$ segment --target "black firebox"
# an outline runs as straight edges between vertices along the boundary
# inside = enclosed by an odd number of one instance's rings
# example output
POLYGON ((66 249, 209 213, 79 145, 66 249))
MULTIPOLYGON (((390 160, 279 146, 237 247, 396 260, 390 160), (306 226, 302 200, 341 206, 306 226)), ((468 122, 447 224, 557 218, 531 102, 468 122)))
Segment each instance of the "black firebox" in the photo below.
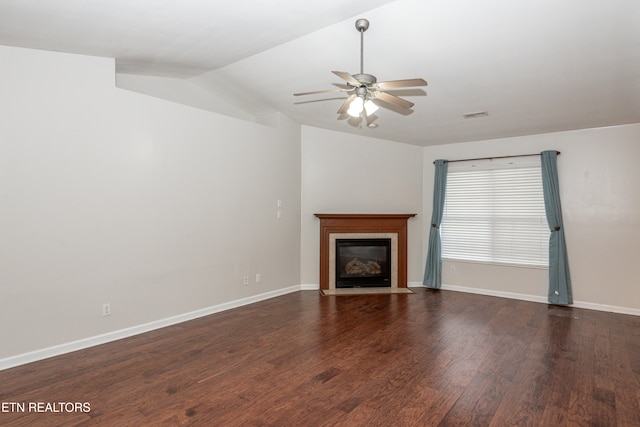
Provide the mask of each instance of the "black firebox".
POLYGON ((366 238, 364 239, 336 239, 336 275, 336 288, 373 287, 391 287, 391 238, 366 238))

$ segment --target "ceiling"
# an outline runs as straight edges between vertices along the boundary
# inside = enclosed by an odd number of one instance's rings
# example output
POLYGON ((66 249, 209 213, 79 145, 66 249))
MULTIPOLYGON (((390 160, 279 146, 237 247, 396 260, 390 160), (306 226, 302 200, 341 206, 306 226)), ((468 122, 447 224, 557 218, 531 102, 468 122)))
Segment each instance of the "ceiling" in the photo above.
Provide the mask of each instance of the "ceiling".
POLYGON ((306 125, 420 145, 428 145, 488 139, 640 122, 640 3, 636 0, 486 0, 327 0, 307 2, 296 0, 237 0, 230 2, 206 0, 0 0, 0 44, 115 58, 118 73, 184 79, 211 93, 225 96, 234 106, 254 116, 279 111, 306 125), (336 88, 342 81, 330 71, 360 72, 360 36, 355 27, 356 18, 367 18, 372 25, 364 34, 364 72, 375 75, 379 81, 424 77, 429 87, 397 90, 393 93, 415 103, 412 111, 381 107, 370 120, 379 125, 375 129, 336 113, 346 95, 339 93, 294 97, 292 93, 336 88), (486 117, 466 119, 464 113, 487 111, 486 117))

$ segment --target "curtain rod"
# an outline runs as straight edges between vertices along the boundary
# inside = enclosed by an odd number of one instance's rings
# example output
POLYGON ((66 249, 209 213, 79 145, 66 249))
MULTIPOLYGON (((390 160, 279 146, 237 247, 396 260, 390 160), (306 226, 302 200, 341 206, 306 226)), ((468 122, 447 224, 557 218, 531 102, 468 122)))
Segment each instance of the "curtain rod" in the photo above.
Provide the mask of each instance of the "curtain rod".
MULTIPOLYGON (((449 160, 444 160, 449 163, 456 162, 468 161, 485 160, 501 159, 508 158, 522 157, 537 156, 542 155, 539 153, 534 154, 513 155, 505 156, 486 157, 478 158, 465 159, 449 160)), ((562 153, 560 151, 556 151, 556 154, 559 155, 562 153)), ((435 160, 433 163, 435 164, 435 160)))

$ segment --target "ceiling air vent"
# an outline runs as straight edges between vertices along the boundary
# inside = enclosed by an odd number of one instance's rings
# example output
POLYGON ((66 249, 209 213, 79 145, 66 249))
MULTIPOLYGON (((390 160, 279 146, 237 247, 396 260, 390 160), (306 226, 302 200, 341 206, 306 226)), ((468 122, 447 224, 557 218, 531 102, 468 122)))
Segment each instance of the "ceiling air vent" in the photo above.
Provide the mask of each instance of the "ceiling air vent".
POLYGON ((475 112, 467 113, 463 114, 463 118, 467 119, 483 117, 489 116, 487 111, 477 111, 479 112, 475 112))

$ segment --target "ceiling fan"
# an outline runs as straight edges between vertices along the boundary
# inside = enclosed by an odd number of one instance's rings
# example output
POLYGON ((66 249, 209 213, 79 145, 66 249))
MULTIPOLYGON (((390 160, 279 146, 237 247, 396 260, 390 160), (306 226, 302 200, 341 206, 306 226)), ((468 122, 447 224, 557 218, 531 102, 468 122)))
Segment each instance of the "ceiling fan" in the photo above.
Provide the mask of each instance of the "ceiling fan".
POLYGON ((381 82, 377 82, 376 77, 370 74, 365 74, 363 70, 363 43, 364 33, 369 27, 369 20, 361 18, 355 21, 355 26, 360 34, 361 41, 360 64, 360 73, 352 75, 346 72, 338 71, 331 71, 346 82, 347 88, 325 90, 297 93, 293 96, 301 96, 315 94, 335 92, 345 92, 350 95, 344 102, 338 111, 338 115, 346 113, 353 117, 371 116, 379 107, 374 101, 380 101, 405 109, 410 109, 415 104, 387 92, 385 90, 421 86, 427 86, 427 82, 423 79, 419 78, 381 82))

